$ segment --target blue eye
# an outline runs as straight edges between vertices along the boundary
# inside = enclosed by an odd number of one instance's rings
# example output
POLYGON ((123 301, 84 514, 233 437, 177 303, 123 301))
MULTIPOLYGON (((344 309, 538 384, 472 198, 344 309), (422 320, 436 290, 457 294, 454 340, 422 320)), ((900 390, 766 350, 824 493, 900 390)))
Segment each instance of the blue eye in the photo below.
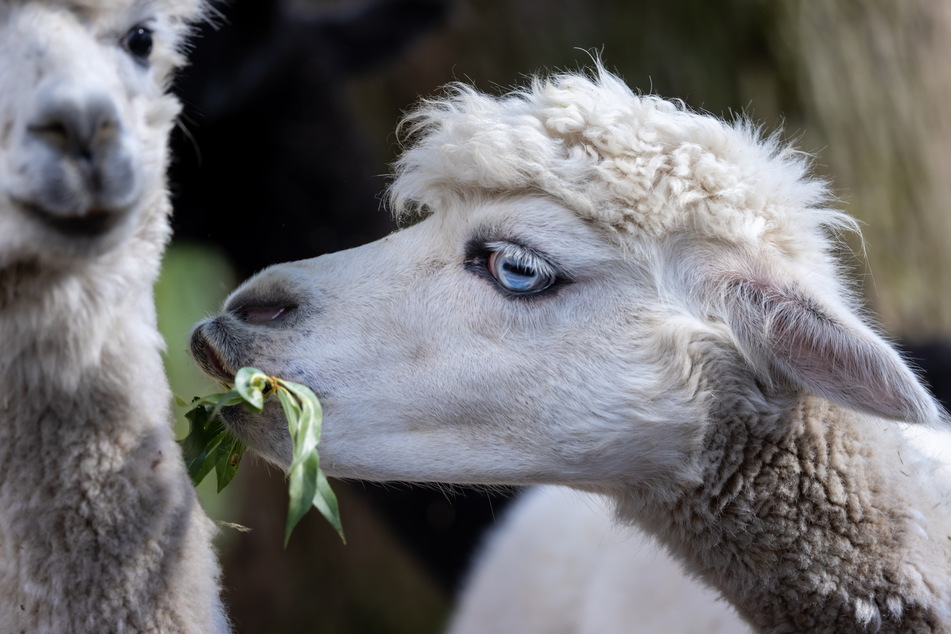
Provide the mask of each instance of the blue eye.
POLYGON ((510 243, 491 243, 486 246, 491 250, 486 263, 489 272, 502 288, 514 294, 530 294, 540 292, 552 286, 557 278, 551 266, 542 259, 529 251, 510 243))

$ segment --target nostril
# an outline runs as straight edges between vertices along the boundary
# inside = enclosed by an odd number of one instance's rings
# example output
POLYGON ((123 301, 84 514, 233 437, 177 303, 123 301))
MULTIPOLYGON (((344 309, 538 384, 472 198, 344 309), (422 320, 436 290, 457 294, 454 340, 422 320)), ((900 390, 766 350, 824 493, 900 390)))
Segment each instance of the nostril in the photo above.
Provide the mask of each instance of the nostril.
POLYGON ((29 131, 35 135, 43 135, 52 138, 60 139, 67 142, 71 135, 66 125, 61 122, 55 120, 35 123, 29 127, 29 131))
POLYGON ((298 292, 290 289, 283 279, 274 279, 273 275, 265 272, 248 283, 227 301, 224 308, 225 312, 245 323, 252 325, 283 327, 289 327, 296 321, 295 317, 302 302, 306 301, 298 292))
POLYGON ((110 138, 116 136, 121 128, 119 114, 113 101, 105 95, 94 95, 84 99, 62 97, 58 98, 50 98, 41 104, 37 115, 28 127, 30 134, 65 152, 70 152, 88 160, 92 158, 95 147, 108 142, 110 138))
POLYGON ((291 307, 285 306, 250 306, 243 309, 240 314, 244 321, 251 323, 263 323, 272 322, 284 315, 287 311, 291 310, 291 307))
POLYGON ((287 317, 297 309, 297 305, 286 299, 266 298, 255 296, 243 296, 237 298, 226 306, 226 311, 235 316, 243 322, 253 325, 276 325, 285 323, 287 317))

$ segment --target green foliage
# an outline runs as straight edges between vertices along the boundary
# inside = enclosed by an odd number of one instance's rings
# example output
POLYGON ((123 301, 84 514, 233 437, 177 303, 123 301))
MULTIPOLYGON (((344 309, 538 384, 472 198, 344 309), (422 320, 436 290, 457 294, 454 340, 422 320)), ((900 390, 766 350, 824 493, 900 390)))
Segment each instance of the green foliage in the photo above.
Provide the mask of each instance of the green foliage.
POLYGON ((345 542, 336 497, 320 467, 317 449, 321 432, 322 410, 316 395, 304 385, 268 376, 256 369, 245 367, 236 373, 233 389, 193 400, 193 408, 185 415, 191 425, 190 434, 181 441, 189 475, 196 487, 214 468, 219 492, 229 484, 237 470, 246 446, 228 431, 218 415, 222 407, 243 406, 255 412, 261 412, 268 397, 276 395, 284 411, 293 445, 293 459, 288 471, 289 508, 285 531, 285 546, 295 526, 313 505, 331 524, 345 542))
MULTIPOLYGON (((236 283, 226 256, 211 247, 173 243, 165 253, 160 277, 155 288, 156 305, 159 328, 168 346, 163 359, 173 393, 193 395, 215 392, 219 385, 201 372, 187 351, 191 330, 198 320, 217 311, 236 283)), ((226 513, 228 493, 216 497, 210 489, 202 502, 213 516, 218 511, 226 513)), ((192 406, 180 398, 174 408, 177 424, 176 431, 180 436, 188 433, 188 425, 183 416, 192 406)))
POLYGON ((196 399, 195 407, 186 414, 190 427, 190 434, 181 442, 188 472, 196 487, 213 468, 216 472, 218 493, 224 489, 234 476, 245 448, 241 442, 228 432, 217 415, 218 405, 206 399, 230 394, 230 392, 200 400, 196 399))

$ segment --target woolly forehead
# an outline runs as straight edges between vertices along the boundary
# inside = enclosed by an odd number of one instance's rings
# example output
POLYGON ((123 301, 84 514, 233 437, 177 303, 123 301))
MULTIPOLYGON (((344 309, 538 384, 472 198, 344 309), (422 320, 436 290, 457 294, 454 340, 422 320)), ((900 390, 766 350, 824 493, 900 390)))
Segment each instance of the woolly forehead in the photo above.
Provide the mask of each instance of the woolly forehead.
POLYGON ((467 86, 454 85, 446 98, 426 101, 403 121, 401 129, 411 142, 396 164, 390 195, 397 214, 439 209, 452 199, 496 193, 537 193, 555 198, 584 218, 604 226, 614 233, 661 237, 680 232, 742 244, 770 242, 794 256, 816 249, 828 252, 828 230, 853 229, 853 222, 844 214, 824 208, 827 198, 826 184, 809 176, 807 159, 772 138, 763 138, 749 122, 729 124, 713 117, 689 112, 679 103, 633 93, 622 81, 599 66, 592 77, 570 73, 533 81, 528 88, 499 97, 482 94, 467 86))
POLYGON ((189 26, 203 17, 208 9, 206 0, 0 0, 0 20, 5 19, 5 14, 10 10, 31 5, 38 5, 48 9, 56 7, 74 14, 83 22, 99 24, 106 24, 117 21, 142 20, 155 16, 161 19, 161 27, 169 29, 181 38, 188 32, 189 26))
POLYGON ((7 4, 15 5, 33 1, 41 1, 48 5, 56 4, 73 12, 87 16, 92 20, 104 15, 118 12, 122 13, 138 9, 174 16, 179 20, 186 21, 192 21, 201 15, 205 8, 205 0, 58 0, 0 0, 0 5, 7 4))
MULTIPOLYGON (((72 30, 76 25, 85 30, 101 43, 117 43, 135 26, 142 25, 154 33, 154 46, 149 62, 154 81, 165 88, 172 70, 185 64, 185 41, 194 23, 204 17, 208 7, 204 0, 0 0, 0 49, 4 49, 3 44, 9 44, 9 50, 1 53, 11 59, 21 58, 41 62, 46 55, 46 49, 56 47, 60 50, 68 50, 69 44, 64 42, 58 28, 72 30)), ((0 74, 2 80, 5 71, 12 74, 18 68, 2 68, 0 74)))

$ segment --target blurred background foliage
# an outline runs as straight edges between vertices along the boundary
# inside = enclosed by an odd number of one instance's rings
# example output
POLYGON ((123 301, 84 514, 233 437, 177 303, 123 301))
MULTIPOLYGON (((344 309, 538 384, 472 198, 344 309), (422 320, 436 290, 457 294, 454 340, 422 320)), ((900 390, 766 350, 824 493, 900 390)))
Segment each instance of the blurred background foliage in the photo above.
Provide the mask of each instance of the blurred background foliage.
MULTIPOLYGON (((595 54, 637 90, 683 99, 692 108, 730 118, 745 114, 817 156, 816 170, 830 177, 842 206, 863 222, 866 243, 853 245, 870 263, 856 259, 855 279, 887 331, 906 340, 944 340, 951 329, 947 276, 951 274, 951 180, 948 176, 951 75, 943 66, 951 56, 951 2, 944 0, 682 0, 661 3, 647 0, 378 0, 372 5, 363 0, 235 0, 218 4, 224 19, 195 43, 194 64, 176 86, 187 106, 170 176, 176 200, 175 235, 157 291, 161 327, 168 342, 167 366, 175 393, 185 399, 218 389, 199 378, 185 352, 190 325, 215 311, 236 282, 269 263, 314 256, 377 238, 392 229, 381 201, 386 166, 399 152, 393 130, 403 111, 447 82, 465 81, 498 93, 533 72, 587 67, 595 54)), ((344 547, 316 513, 304 519, 286 550, 280 546, 286 498, 282 474, 251 458, 222 497, 203 490, 204 503, 215 518, 250 527, 250 534, 223 528, 221 538, 227 594, 238 632, 438 633, 479 534, 505 499, 497 494, 336 483, 349 544, 344 547)))

